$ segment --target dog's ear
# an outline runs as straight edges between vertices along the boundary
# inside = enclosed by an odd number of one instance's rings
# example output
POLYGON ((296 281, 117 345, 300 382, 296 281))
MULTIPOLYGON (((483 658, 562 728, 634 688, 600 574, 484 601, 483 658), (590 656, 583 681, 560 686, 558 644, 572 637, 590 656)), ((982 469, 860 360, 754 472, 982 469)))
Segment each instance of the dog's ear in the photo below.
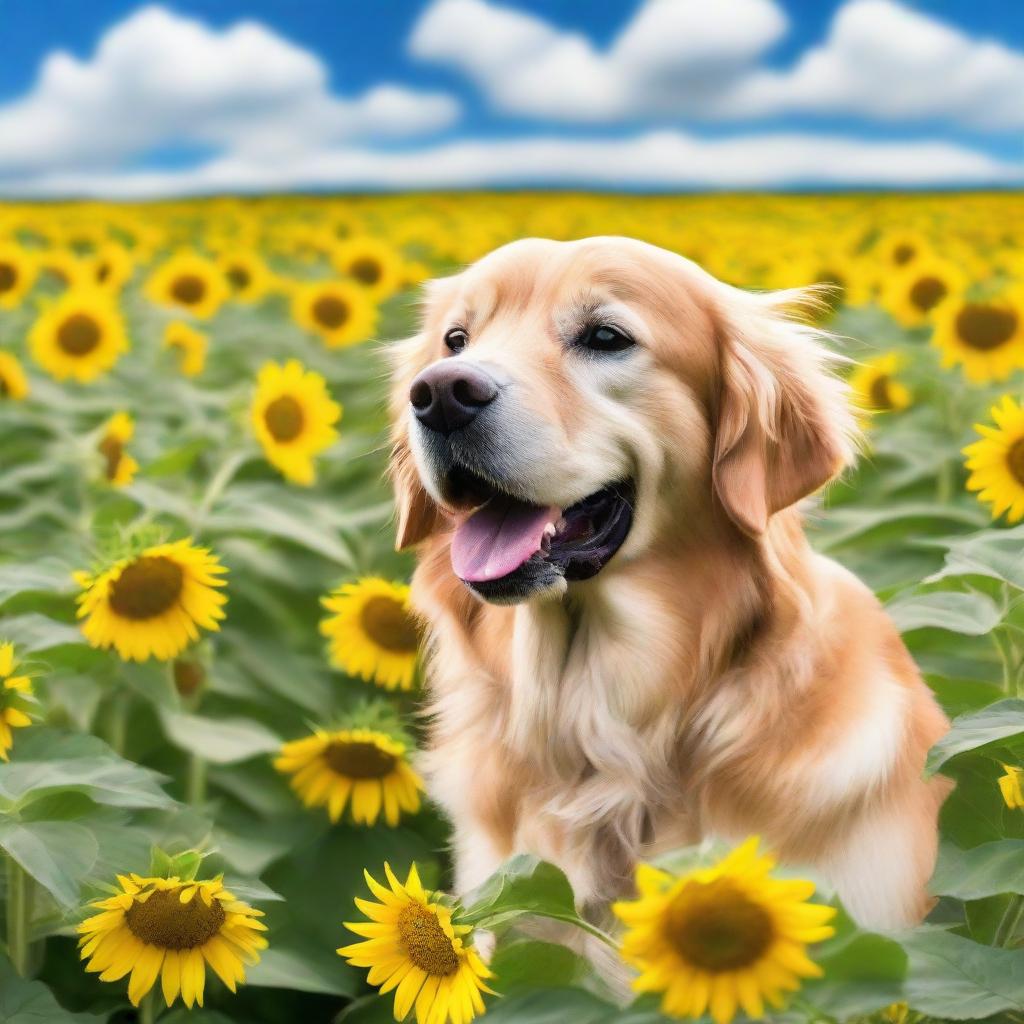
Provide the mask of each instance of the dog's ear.
POLYGON ((852 460, 856 428, 844 384, 830 369, 840 359, 825 348, 821 331, 791 319, 787 312, 800 302, 792 292, 766 296, 729 292, 735 299, 723 304, 723 313, 717 319, 722 338, 721 386, 713 468, 713 485, 724 510, 738 527, 754 538, 764 532, 771 516, 824 486, 852 460))

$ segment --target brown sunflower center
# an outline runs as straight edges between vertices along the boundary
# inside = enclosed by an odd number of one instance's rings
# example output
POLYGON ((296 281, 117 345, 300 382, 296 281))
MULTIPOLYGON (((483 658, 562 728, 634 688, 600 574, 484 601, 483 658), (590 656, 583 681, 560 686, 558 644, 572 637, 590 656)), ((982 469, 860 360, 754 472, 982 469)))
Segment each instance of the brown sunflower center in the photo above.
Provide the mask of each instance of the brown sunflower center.
POLYGON ((883 374, 875 378, 869 389, 869 397, 872 409, 887 411, 893 409, 894 403, 890 389, 891 380, 889 376, 883 374))
POLYGON ((1024 486, 1024 437, 1014 442, 1008 451, 1006 457, 1006 461, 1007 467, 1018 483, 1024 486))
POLYGON ((350 311, 347 303, 335 296, 322 296, 315 301, 312 308, 313 317, 320 325, 329 329, 338 328, 348 320, 350 311))
POLYGON ((1015 334, 1018 324, 1017 314, 1013 311, 979 303, 968 303, 956 316, 956 329, 958 337, 969 347, 982 351, 989 351, 1000 347, 1008 342, 1015 334))
POLYGON ((6 397, 11 393, 11 389, 5 376, 0 375, 0 397, 6 397))
POLYGON ((227 271, 226 275, 230 283, 235 290, 240 291, 244 290, 251 282, 251 276, 249 272, 245 267, 238 265, 233 265, 227 271))
POLYGON ((111 435, 107 435, 98 443, 98 450, 105 460, 105 474, 108 480, 113 480, 116 476, 119 464, 123 455, 124 447, 121 441, 111 435))
POLYGON ((324 757, 330 767, 338 774, 355 779, 380 779, 391 773, 398 760, 395 756, 381 749, 374 742, 364 741, 337 741, 331 743, 324 752, 324 757))
POLYGON ((176 690, 183 697, 190 697, 200 690, 205 680, 205 673, 202 663, 195 661, 176 659, 173 664, 173 677, 176 690))
POLYGON ((107 280, 111 272, 110 263, 104 262, 97 267, 96 274, 96 280, 101 283, 107 280))
POLYGON ((720 879, 707 883, 691 883, 676 899, 669 911, 666 923, 667 938, 685 961, 712 972, 736 970, 752 965, 766 952, 774 938, 774 925, 769 914, 740 891, 727 879, 720 879))
POLYGON ((941 279, 928 275, 915 280, 910 290, 909 298, 914 307, 921 312, 928 312, 938 304, 949 293, 946 285, 941 279))
POLYGON ((893 260, 896 265, 904 265, 909 262, 914 256, 916 251, 915 247, 906 243, 897 246, 893 251, 893 260))
POLYGON ((183 904, 180 899, 180 889, 154 891, 145 902, 134 902, 125 913, 126 922, 132 933, 143 942, 156 947, 180 951, 201 947, 218 933, 226 918, 226 914, 219 900, 214 899, 208 907, 199 894, 194 895, 191 901, 183 904))
POLYGON ((264 414, 264 420, 268 430, 276 442, 289 442, 295 439, 302 432, 304 424, 304 417, 302 407, 296 399, 289 395, 282 395, 270 403, 266 408, 264 414))
POLYGON ((109 591, 109 603, 115 613, 125 618, 136 620, 144 620, 159 616, 172 607, 180 597, 184 581, 184 573, 179 564, 164 556, 143 556, 125 568, 109 591))
POLYGON ((206 292, 206 284, 202 278, 194 274, 185 274, 176 278, 171 285, 171 295, 178 302, 187 305, 194 305, 201 302, 206 292))
POLYGON ((0 293, 12 290, 18 282, 18 275, 17 268, 10 263, 0 262, 0 293))
POLYGON ((459 960, 452 941, 445 933, 435 913, 426 907, 413 903, 400 913, 397 924, 401 944, 408 958, 419 968, 431 976, 446 977, 456 972, 459 966, 459 960))
POLYGON ((352 262, 349 269, 352 276, 365 285, 376 285, 382 277, 383 269, 380 262, 370 257, 361 257, 352 262))
POLYGON ((391 652, 406 654, 416 653, 419 646, 419 636, 415 623, 400 603, 392 598, 384 595, 376 595, 367 600, 361 611, 361 624, 366 634, 379 646, 391 652))
POLYGON ((57 343, 62 350, 69 355, 79 357, 87 355, 95 349, 99 343, 102 335, 100 327, 92 317, 83 313, 75 313, 62 322, 57 331, 57 343))

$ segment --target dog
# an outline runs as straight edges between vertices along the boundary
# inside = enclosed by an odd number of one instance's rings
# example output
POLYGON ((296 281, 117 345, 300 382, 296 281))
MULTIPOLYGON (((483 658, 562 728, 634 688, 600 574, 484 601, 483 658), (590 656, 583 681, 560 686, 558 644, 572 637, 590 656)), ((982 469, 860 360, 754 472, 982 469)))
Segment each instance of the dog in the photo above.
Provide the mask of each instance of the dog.
POLYGON ((925 888, 936 857, 938 812, 950 783, 921 777, 927 751, 949 726, 895 629, 870 590, 846 569, 810 549, 797 505, 836 477, 857 453, 857 420, 824 335, 799 314, 802 292, 752 293, 725 285, 677 254, 626 238, 600 237, 571 242, 525 239, 499 248, 462 272, 426 285, 419 334, 394 347, 391 474, 396 494, 398 547, 418 549, 411 598, 425 631, 429 734, 421 765, 430 793, 452 819, 456 889, 464 894, 515 853, 532 853, 563 868, 584 911, 598 918, 611 901, 631 893, 636 863, 708 838, 737 842, 754 833, 787 865, 806 868, 836 891, 853 917, 866 928, 895 929, 920 921, 931 904, 925 888))

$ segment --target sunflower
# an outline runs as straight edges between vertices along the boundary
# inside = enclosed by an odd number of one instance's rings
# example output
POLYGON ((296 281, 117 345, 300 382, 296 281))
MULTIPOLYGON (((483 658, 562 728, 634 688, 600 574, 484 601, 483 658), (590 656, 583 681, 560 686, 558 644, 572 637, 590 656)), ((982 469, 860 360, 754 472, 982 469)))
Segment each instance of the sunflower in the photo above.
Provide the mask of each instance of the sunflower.
POLYGON ((218 265, 230 288, 232 296, 235 300, 248 303, 254 302, 262 298, 270 288, 273 282, 273 276, 261 258, 254 252, 239 250, 233 250, 221 256, 218 260, 218 265))
POLYGON ((340 587, 321 601, 324 607, 334 614, 321 622, 321 633, 328 638, 330 662, 339 670, 390 690, 412 690, 421 635, 410 610, 410 587, 373 576, 340 587))
POLYGON ((882 303, 903 327, 915 327, 929 322, 934 311, 949 294, 962 291, 966 285, 965 277, 956 266, 948 262, 928 257, 924 257, 915 261, 900 272, 887 275, 882 288, 882 303))
POLYGON ((791 283, 802 285, 819 285, 824 286, 817 296, 817 308, 813 309, 814 319, 820 322, 829 320, 840 308, 865 305, 870 300, 870 291, 864 270, 849 258, 838 254, 829 254, 805 261, 791 283))
POLYGON ((897 372, 903 367, 905 360, 899 353, 889 352, 859 364, 850 376, 849 382, 855 404, 861 409, 870 413, 899 411, 908 407, 912 399, 906 386, 896 379, 897 372))
POLYGON ((184 250, 177 253, 165 262, 151 275, 146 284, 146 296, 155 304, 176 307, 187 311, 197 318, 206 319, 213 315, 230 296, 230 289, 219 267, 208 259, 194 252, 184 250))
POLYGON ((806 956, 806 944, 829 938, 835 931, 827 922, 836 914, 835 908, 807 903, 815 888, 812 882, 769 877, 775 860, 758 854, 757 837, 748 840, 715 866, 696 869, 678 878, 648 865, 639 865, 635 876, 640 898, 615 904, 613 910, 628 928, 622 944, 622 958, 641 972, 633 985, 638 992, 662 992, 662 1012, 675 1016, 701 1017, 708 1009, 717 1024, 731 1022, 739 1005, 751 1018, 763 1016, 765 999, 776 1008, 782 1005, 784 991, 798 989, 800 978, 821 976, 821 970, 806 956))
POLYGON ((114 647, 122 659, 142 661, 154 656, 161 661, 178 656, 199 634, 198 629, 218 630, 227 598, 215 589, 226 584, 219 576, 227 571, 208 550, 196 547, 188 539, 148 547, 135 557, 122 559, 95 575, 84 573, 75 575, 84 592, 78 597, 78 617, 85 620, 81 629, 92 647, 107 649, 114 647))
POLYGON ((375 825, 382 810, 385 823, 393 827, 398 824, 402 813, 415 814, 419 811, 422 781, 406 760, 406 747, 386 734, 375 730, 358 728, 333 731, 318 730, 311 736, 284 744, 274 764, 278 771, 293 776, 289 783, 307 808, 326 806, 332 823, 339 821, 348 803, 355 824, 375 825))
POLYGON ((31 288, 37 274, 38 266, 32 254, 11 243, 0 243, 0 309, 10 309, 19 305, 26 294, 31 288))
POLYGON ((880 260, 883 272, 908 267, 918 260, 929 253, 928 243, 919 233, 911 231, 895 231, 884 236, 876 245, 874 250, 880 260))
POLYGON ((991 408, 990 413, 996 427, 976 423, 975 429, 983 438, 963 448, 963 454, 967 456, 965 466, 971 472, 966 484, 968 490, 978 492, 978 500, 991 506, 992 517, 997 518, 1005 512, 1009 523, 1018 522, 1024 515, 1024 410, 1011 396, 1004 396, 1000 403, 991 408))
POLYGON ((164 331, 163 348, 177 350, 179 357, 179 368, 184 375, 191 377, 199 375, 204 368, 208 346, 208 337, 181 320, 169 322, 164 331))
POLYGON ((0 400, 7 398, 17 400, 25 398, 29 392, 28 382, 20 361, 11 353, 0 351, 0 400))
POLYGON ((1003 380, 1014 370, 1024 365, 1024 290, 1009 290, 1000 295, 984 299, 969 299, 962 293, 954 293, 936 307, 933 315, 935 327, 932 341, 942 353, 942 365, 945 369, 960 363, 967 380, 980 383, 1003 380))
POLYGON ((331 263, 339 273, 355 282, 376 300, 388 297, 398 288, 402 281, 403 259, 387 242, 370 236, 358 236, 346 239, 336 244, 331 252, 331 263))
POLYGON ((207 964, 233 993, 244 978, 244 964, 255 964, 267 942, 261 933, 267 929, 258 919, 263 913, 236 898, 218 879, 198 881, 130 875, 118 875, 119 890, 111 897, 94 901, 89 905, 98 911, 78 925, 80 953, 88 972, 98 973, 102 981, 115 982, 130 974, 127 996, 136 1007, 160 978, 164 1000, 169 1008, 180 994, 185 1006, 203 1005, 207 964))
POLYGON ((1024 767, 1003 764, 1004 774, 998 781, 1001 792, 1006 805, 1010 809, 1024 809, 1024 767))
POLYGON ((124 486, 130 483, 138 469, 137 461, 125 452, 125 447, 134 435, 134 422, 129 414, 123 411, 115 414, 105 425, 97 448, 104 461, 104 476, 109 483, 116 487, 124 486))
POLYGON ((89 382, 109 370, 129 347, 124 322, 111 296, 100 289, 82 286, 67 291, 41 314, 29 332, 28 343, 35 361, 59 381, 71 378, 83 383, 89 382))
POLYGON ((356 898, 356 906, 369 920, 344 926, 364 940, 336 950, 351 966, 369 968, 367 981, 383 994, 395 990, 394 1018, 402 1021, 415 1006, 416 1024, 467 1024, 486 1010, 480 992, 494 994, 485 981, 493 977, 471 943, 472 927, 454 922, 451 910, 423 889, 414 864, 403 885, 385 863, 384 871, 390 888, 385 887, 364 871, 367 885, 379 903, 356 898))
POLYGON ((374 302, 354 283, 342 281, 300 283, 293 291, 291 307, 293 319, 302 327, 320 336, 329 347, 342 347, 366 340, 376 328, 376 310, 374 302))
POLYGON ((43 252, 39 257, 39 267, 45 278, 49 278, 65 289, 74 289, 87 286, 94 283, 94 277, 89 262, 81 258, 72 251, 64 249, 54 249, 43 252))
POLYGON ((32 722, 27 713, 29 703, 33 697, 33 690, 29 676, 13 674, 16 666, 13 643, 0 643, 0 704, 0 759, 7 762, 13 742, 12 729, 29 726, 32 722))
POLYGON ((134 270, 134 262, 131 255, 125 247, 115 242, 108 242, 100 248, 92 260, 91 267, 93 279, 96 285, 112 292, 119 292, 132 277, 134 270))
POLYGON ((256 391, 251 406, 251 423, 266 457, 289 481, 307 486, 315 481, 314 457, 336 441, 338 434, 333 426, 342 416, 342 407, 330 398, 324 377, 312 371, 307 371, 297 360, 290 360, 282 366, 273 362, 266 363, 259 372, 256 391))

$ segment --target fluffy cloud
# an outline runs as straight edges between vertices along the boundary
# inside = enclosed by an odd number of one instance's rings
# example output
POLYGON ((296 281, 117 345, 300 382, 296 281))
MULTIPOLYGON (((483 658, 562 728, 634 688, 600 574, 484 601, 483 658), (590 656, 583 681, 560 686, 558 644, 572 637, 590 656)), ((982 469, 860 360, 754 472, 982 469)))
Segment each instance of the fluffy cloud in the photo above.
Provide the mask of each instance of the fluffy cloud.
POLYGON ((130 158, 168 146, 230 151, 271 159, 292 159, 299 152, 348 138, 418 134, 448 126, 459 113, 455 101, 444 95, 418 93, 384 84, 355 99, 340 99, 329 93, 325 68, 318 58, 254 22, 242 22, 220 32, 156 6, 144 8, 107 31, 90 60, 80 61, 62 51, 51 54, 42 65, 36 86, 25 98, 0 108, 0 177, 71 170, 113 168, 130 158))

